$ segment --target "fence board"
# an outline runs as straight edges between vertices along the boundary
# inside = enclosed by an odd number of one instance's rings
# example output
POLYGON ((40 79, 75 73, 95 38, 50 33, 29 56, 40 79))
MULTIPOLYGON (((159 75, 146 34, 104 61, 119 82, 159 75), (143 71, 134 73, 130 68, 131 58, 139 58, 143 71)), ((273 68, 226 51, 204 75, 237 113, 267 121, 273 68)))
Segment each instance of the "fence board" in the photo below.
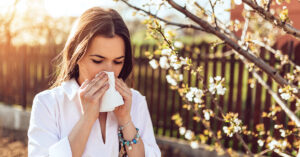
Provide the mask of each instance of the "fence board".
MULTIPOLYGON (((253 77, 251 74, 243 75, 247 71, 243 63, 235 59, 233 55, 223 58, 208 58, 208 54, 215 53, 217 49, 215 49, 210 52, 208 43, 201 43, 203 44, 193 45, 179 53, 185 56, 192 56, 193 62, 197 65, 203 65, 203 84, 207 86, 209 77, 220 75, 229 79, 226 84, 227 90, 225 96, 220 96, 218 101, 220 106, 227 112, 231 111, 239 113, 240 117, 249 130, 254 130, 257 123, 264 122, 266 130, 273 130, 270 120, 265 118, 262 121, 260 118, 263 111, 267 112, 271 106, 272 100, 271 95, 262 92, 262 87, 257 84, 256 89, 252 89, 249 84, 242 83, 253 77), (200 54, 194 54, 193 50, 197 46, 200 50, 200 54), (266 95, 264 102, 261 95, 266 95)), ((58 47, 52 48, 23 46, 16 49, 0 46, 0 101, 10 104, 17 103, 21 105, 24 109, 31 106, 33 97, 36 93, 49 87, 49 82, 54 71, 53 64, 50 64, 51 59, 57 54, 58 47)), ((197 134, 203 132, 205 129, 202 124, 195 122, 191 117, 194 115, 188 111, 181 109, 184 103, 176 90, 170 90, 165 78, 167 71, 159 69, 154 71, 150 66, 143 52, 148 51, 154 51, 158 47, 146 45, 134 48, 136 59, 136 69, 133 73, 134 78, 136 78, 135 86, 142 94, 146 96, 149 108, 156 134, 173 137, 182 138, 179 133, 178 128, 171 119, 172 114, 178 113, 182 116, 184 124, 188 129, 192 129, 197 134)), ((298 61, 296 52, 299 52, 300 46, 289 44, 281 48, 297 63, 298 61)), ((186 71, 187 77, 187 83, 191 86, 201 87, 198 77, 192 78, 190 71, 186 71)), ((256 139, 251 137, 243 137, 247 143, 252 143, 252 151, 258 150, 256 139)), ((233 149, 239 149, 239 145, 237 139, 225 138, 225 145, 228 146, 233 141, 233 149)), ((264 59, 272 66, 278 65, 278 60, 275 59, 274 54, 264 59)), ((276 123, 282 123, 288 128, 285 114, 281 112, 276 123)), ((212 121, 212 128, 222 130, 222 122, 216 121, 212 121)), ((204 98, 204 103, 213 110, 217 107, 211 103, 211 98, 204 98)), ((285 65, 281 74, 283 75, 290 72, 291 66, 285 65)), ((270 77, 267 77, 267 84, 272 85, 275 83, 270 77)), ((295 103, 290 103, 291 110, 295 110, 295 103)), ((279 131, 274 132, 275 137, 279 137, 279 131)), ((223 53, 229 49, 225 46, 222 49, 223 53)), ((290 143, 295 137, 288 137, 290 143)), ((184 72, 183 67, 179 71, 184 72)), ((215 113, 221 117, 220 113, 215 113)))

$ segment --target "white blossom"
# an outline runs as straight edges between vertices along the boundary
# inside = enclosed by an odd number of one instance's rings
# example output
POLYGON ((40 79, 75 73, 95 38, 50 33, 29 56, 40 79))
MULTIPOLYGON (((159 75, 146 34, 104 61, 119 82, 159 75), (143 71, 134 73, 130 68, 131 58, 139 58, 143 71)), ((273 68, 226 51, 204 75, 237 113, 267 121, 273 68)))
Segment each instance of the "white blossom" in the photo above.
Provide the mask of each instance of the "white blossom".
POLYGON ((203 96, 203 92, 202 90, 195 87, 190 87, 189 91, 186 93, 186 98, 189 99, 187 100, 192 102, 193 101, 196 103, 201 103, 203 102, 202 97, 203 96))
POLYGON ((198 141, 192 141, 190 144, 190 146, 194 149, 198 149, 199 148, 199 144, 198 141))
POLYGON ((269 143, 268 144, 269 149, 273 150, 278 144, 279 146, 279 142, 276 140, 274 139, 269 143))
POLYGON ((279 148, 284 149, 287 147, 287 141, 286 140, 280 141, 278 141, 274 139, 272 139, 272 141, 267 144, 267 147, 272 150, 279 148))
POLYGON ((210 77, 209 80, 209 84, 210 82, 209 89, 209 90, 212 94, 223 95, 225 94, 226 89, 227 88, 223 87, 222 82, 224 81, 224 77, 223 79, 219 76, 214 77, 216 78, 210 77))
POLYGON ((175 41, 174 43, 174 47, 178 48, 182 48, 183 47, 183 43, 178 41, 175 41))
POLYGON ((242 1, 240 0, 234 0, 234 3, 237 5, 241 5, 242 3, 242 1))
POLYGON ((280 132, 282 137, 285 137, 286 135, 285 131, 282 129, 280 129, 279 132, 280 132))
POLYGON ((170 56, 170 58, 169 56, 170 64, 175 70, 179 69, 182 65, 181 63, 178 59, 177 55, 174 54, 170 56))
POLYGON ((168 55, 169 56, 171 54, 172 50, 170 49, 164 49, 161 51, 161 55, 168 55))
POLYGON ((191 140, 193 136, 193 132, 191 130, 187 130, 185 134, 185 138, 188 140, 191 140))
POLYGON ((239 126, 234 126, 233 129, 234 127, 233 132, 235 132, 236 133, 241 131, 241 127, 239 126))
POLYGON ((188 64, 188 60, 189 58, 188 57, 182 58, 184 57, 180 57, 180 61, 182 65, 187 65, 188 64))
POLYGON ((221 81, 222 78, 220 76, 216 76, 215 79, 217 81, 221 81))
POLYGON ((183 80, 183 75, 181 73, 178 77, 180 82, 181 81, 183 80))
POLYGON ((203 110, 205 120, 208 120, 206 121, 210 120, 210 116, 212 113, 212 111, 210 110, 203 110))
POLYGON ((181 66, 181 64, 177 62, 174 62, 170 64, 175 70, 179 69, 181 66))
POLYGON ((233 122, 237 125, 240 125, 241 124, 241 120, 236 118, 235 118, 233 122))
POLYGON ((226 90, 226 88, 222 88, 224 87, 220 84, 219 83, 216 87, 217 94, 220 95, 224 95, 226 90))
POLYGON ((187 97, 188 101, 192 101, 193 100, 193 96, 194 96, 192 92, 188 92, 186 95, 186 99, 187 97))
POLYGON ((284 142, 283 140, 281 144, 280 147, 285 148, 287 145, 287 141, 284 140, 284 142))
POLYGON ((225 134, 229 133, 228 127, 226 126, 224 126, 223 129, 224 133, 227 133, 225 134))
POLYGON ((227 126, 224 126, 223 129, 224 132, 227 136, 232 137, 234 133, 241 133, 242 131, 242 121, 236 117, 239 115, 230 113, 228 114, 224 117, 224 120, 231 125, 227 126))
POLYGON ((297 88, 291 88, 290 86, 286 86, 283 88, 279 88, 278 92, 280 93, 281 98, 285 100, 289 100, 292 96, 292 93, 297 93, 297 91, 298 93, 297 88))
POLYGON ((210 114, 207 112, 204 113, 204 117, 206 120, 210 120, 210 114))
POLYGON ((209 83, 214 83, 214 81, 213 77, 210 77, 209 79, 209 83))
POLYGON ((161 58, 160 56, 160 62, 159 60, 160 67, 164 69, 168 69, 170 66, 168 62, 168 58, 166 56, 162 56, 161 58))
POLYGON ((158 64, 156 60, 155 59, 151 59, 153 60, 149 61, 150 66, 154 69, 157 69, 158 68, 158 64))
POLYGON ((293 90, 293 93, 298 93, 298 92, 297 88, 293 88, 292 92, 293 90))
POLYGON ((171 55, 169 59, 170 59, 171 62, 177 62, 178 60, 178 59, 177 55, 173 54, 174 55, 171 55))
POLYGON ((261 148, 264 144, 264 140, 263 142, 260 138, 258 141, 258 144, 261 148))
POLYGON ((285 100, 289 100, 291 97, 292 96, 288 93, 283 93, 279 95, 285 100))
POLYGON ((185 134, 186 130, 186 128, 185 127, 181 127, 179 128, 179 132, 181 135, 185 134))
POLYGON ((174 86, 178 85, 177 84, 176 80, 174 78, 173 79, 171 75, 167 75, 166 78, 168 83, 174 86))
POLYGON ((223 129, 224 133, 228 135, 230 137, 234 136, 233 135, 233 134, 226 125, 225 127, 224 125, 223 129))

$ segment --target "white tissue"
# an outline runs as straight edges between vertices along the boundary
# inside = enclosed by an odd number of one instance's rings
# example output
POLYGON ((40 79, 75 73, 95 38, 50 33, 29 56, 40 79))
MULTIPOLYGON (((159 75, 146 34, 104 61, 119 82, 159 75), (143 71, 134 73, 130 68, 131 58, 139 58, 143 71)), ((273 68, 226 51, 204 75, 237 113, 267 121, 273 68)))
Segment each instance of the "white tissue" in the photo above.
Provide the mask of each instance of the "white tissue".
POLYGON ((102 98, 101 102, 100 103, 100 112, 108 112, 112 111, 117 107, 124 104, 124 103, 123 99, 119 92, 115 89, 115 81, 114 72, 109 72, 103 71, 108 75, 109 83, 109 88, 105 93, 102 98))

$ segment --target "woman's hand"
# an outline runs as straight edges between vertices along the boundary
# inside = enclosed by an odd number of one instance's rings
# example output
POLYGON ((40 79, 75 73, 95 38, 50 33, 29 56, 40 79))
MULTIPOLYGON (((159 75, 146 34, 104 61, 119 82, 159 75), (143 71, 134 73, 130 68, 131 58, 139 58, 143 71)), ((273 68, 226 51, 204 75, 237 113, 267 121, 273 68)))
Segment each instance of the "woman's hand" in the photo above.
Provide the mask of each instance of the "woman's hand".
POLYGON ((107 74, 105 72, 101 72, 98 76, 97 74, 93 80, 87 80, 83 82, 79 89, 80 100, 82 112, 83 112, 83 116, 87 116, 85 117, 94 121, 93 122, 98 118, 99 114, 100 106, 100 102, 102 98, 102 97, 109 87, 108 78, 107 74))
POLYGON ((132 99, 132 93, 131 91, 123 81, 122 79, 116 78, 115 81, 115 87, 116 89, 121 95, 123 97, 124 103, 123 105, 119 106, 113 111, 117 118, 119 125, 123 125, 127 122, 131 120, 130 111, 131 111, 132 99))

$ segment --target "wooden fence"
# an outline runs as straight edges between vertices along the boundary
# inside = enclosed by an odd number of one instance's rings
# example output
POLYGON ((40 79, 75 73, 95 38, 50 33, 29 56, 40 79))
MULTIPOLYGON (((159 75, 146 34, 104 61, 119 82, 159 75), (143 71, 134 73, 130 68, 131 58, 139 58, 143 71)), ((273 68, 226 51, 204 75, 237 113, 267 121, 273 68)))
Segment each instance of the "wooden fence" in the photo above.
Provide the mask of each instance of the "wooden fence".
MULTIPOLYGON (((268 112, 271 105, 275 103, 269 94, 257 83, 253 89, 247 81, 253 77, 245 67, 245 65, 233 55, 225 57, 208 57, 211 56, 217 56, 227 49, 221 46, 211 49, 208 44, 203 43, 196 45, 186 46, 179 52, 184 56, 191 57, 195 64, 203 66, 203 70, 204 84, 208 84, 209 76, 220 76, 225 77, 227 90, 225 95, 220 97, 218 102, 226 112, 234 112, 239 113, 239 118, 247 125, 249 129, 254 131, 257 124, 264 123, 266 130, 270 130, 275 137, 279 137, 279 132, 273 128, 273 124, 278 123, 283 124, 286 129, 290 127, 287 125, 288 119, 284 112, 279 113, 277 121, 272 121, 261 117, 263 111, 268 112), (195 53, 194 48, 199 48, 200 53, 195 53)), ((8 48, 1 46, 0 49, 0 101, 9 104, 16 104, 20 105, 25 109, 30 110, 34 95, 43 90, 49 87, 50 76, 53 72, 53 65, 51 65, 51 61, 57 54, 62 47, 26 47, 8 48)), ((133 73, 134 87, 136 89, 146 96, 154 128, 156 134, 172 137, 181 138, 177 127, 171 119, 172 114, 179 113, 183 118, 183 122, 187 129, 192 129, 196 134, 203 133, 205 127, 193 120, 193 113, 182 108, 183 102, 177 91, 171 90, 165 79, 167 71, 162 69, 153 70, 150 66, 144 54, 145 51, 154 51, 156 47, 148 45, 141 46, 133 46, 135 59, 135 64, 133 73)), ((299 60, 300 45, 294 46, 292 42, 287 42, 281 49, 285 52, 299 65, 299 60)), ((193 86, 200 87, 198 79, 192 76, 189 71, 181 69, 184 75, 184 82, 189 83, 189 86, 193 86)), ((262 49, 261 57, 272 66, 277 66, 279 63, 272 54, 262 49)), ((243 149, 235 138, 226 138, 223 141, 226 147, 232 147, 235 149, 243 149)), ((245 141, 251 144, 251 148, 253 152, 258 151, 257 138, 248 137, 244 137, 245 141)), ((276 92, 278 85, 269 77, 263 74, 263 78, 276 92)), ((205 98, 205 104, 210 107, 218 114, 215 106, 211 102, 211 98, 205 98)), ((213 129, 221 129, 221 124, 219 121, 211 120, 213 129)), ((290 71, 289 65, 286 65, 281 72, 282 75, 290 71)), ((290 108, 295 111, 295 103, 290 103, 290 108)), ((296 137, 289 137, 290 142, 296 137)))

